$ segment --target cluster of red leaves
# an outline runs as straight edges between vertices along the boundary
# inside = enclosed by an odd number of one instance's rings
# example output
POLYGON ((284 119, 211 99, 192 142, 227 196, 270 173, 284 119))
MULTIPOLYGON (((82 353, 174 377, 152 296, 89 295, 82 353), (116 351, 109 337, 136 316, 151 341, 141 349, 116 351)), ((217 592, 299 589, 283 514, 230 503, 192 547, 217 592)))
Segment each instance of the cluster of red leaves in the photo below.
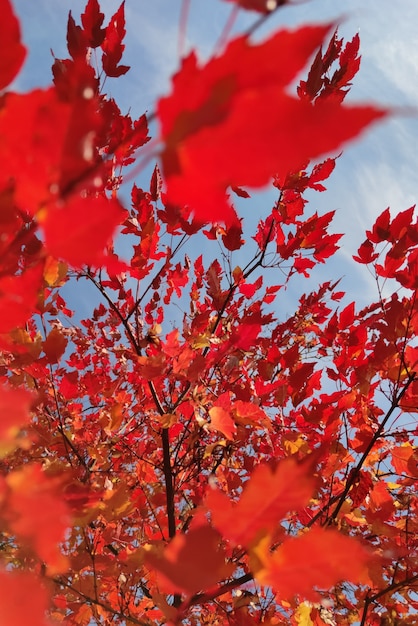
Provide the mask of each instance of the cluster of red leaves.
MULTIPOLYGON (((125 29, 123 3, 107 24, 97 0, 88 0, 79 26, 70 13, 67 30, 68 59, 55 59, 52 87, 23 94, 5 92, 0 99, 0 152, 3 164, 0 179, 0 445, 1 617, 8 623, 46 625, 45 610, 55 622, 79 625, 97 623, 274 625, 377 624, 394 617, 412 625, 417 605, 410 593, 416 583, 417 522, 413 487, 418 475, 413 433, 396 423, 400 415, 418 411, 416 280, 418 227, 411 208, 393 218, 385 210, 360 247, 356 260, 373 268, 377 280, 395 281, 394 294, 357 312, 353 302, 338 310, 343 295, 331 281, 301 297, 296 312, 283 318, 274 307, 278 294, 293 277, 302 277, 335 254, 340 236, 329 232, 333 214, 306 213, 305 190, 322 190, 336 163, 331 157, 311 167, 309 161, 338 148, 388 112, 369 106, 347 106, 342 102, 359 65, 357 36, 346 45, 334 34, 323 55, 329 25, 279 31, 260 44, 240 35, 203 67, 192 52, 174 77, 172 93, 157 103, 162 148, 147 191, 133 185, 130 210, 122 207, 117 194, 123 171, 149 139, 146 116, 133 120, 103 95, 101 77, 121 77, 129 68, 122 63, 125 29), (252 236, 258 247, 243 268, 233 264, 232 251, 244 247, 242 223, 229 199, 229 190, 248 198, 246 187, 262 187, 271 180, 280 197, 252 236), (72 321, 62 287, 72 279, 88 281, 101 299, 87 319, 72 321), (181 246, 200 239, 220 243, 226 264, 194 251, 179 259, 181 246), (126 263, 115 254, 112 240, 118 228, 132 254, 126 263), (292 96, 289 87, 319 48, 307 77, 292 96), (267 284, 267 269, 279 270, 283 280, 267 284), (91 65, 91 49, 100 50, 101 70, 91 65), (183 320, 170 319, 173 304, 184 309, 183 320)), ((0 88, 5 90, 18 73, 26 55, 10 0, 0 0, 0 88)), ((239 6, 266 14, 284 3, 242 0, 239 6)))
POLYGON ((404 287, 414 290, 418 287, 415 268, 418 260, 418 243, 416 235, 416 222, 414 222, 414 206, 407 210, 400 212, 391 220, 389 208, 385 210, 376 221, 371 232, 367 231, 367 238, 360 247, 357 255, 353 257, 357 262, 365 264, 373 264, 377 276, 385 278, 395 278, 404 287), (380 244, 384 244, 381 250, 377 250, 380 244))
MULTIPOLYGON (((6 296, 1 305, 2 330, 6 331, 25 322, 33 310, 42 281, 44 262, 50 255, 80 269, 84 265, 111 265, 113 260, 103 253, 116 228, 125 218, 124 210, 114 194, 110 198, 106 192, 116 188, 118 181, 113 172, 128 162, 135 150, 148 141, 145 115, 134 123, 128 116, 122 116, 115 102, 100 95, 98 79, 86 53, 90 47, 102 46, 103 71, 109 76, 118 76, 129 69, 118 65, 123 51, 124 21, 123 4, 106 28, 101 30, 103 16, 96 1, 90 1, 82 18, 84 29, 76 25, 70 14, 67 39, 71 59, 56 60, 53 69, 55 86, 42 90, 38 89, 26 94, 4 93, 1 103, 0 128, 0 148, 4 163, 0 179, 2 215, 1 255, 3 259, 0 290, 6 296), (10 307, 10 298, 12 293, 21 298, 21 306, 10 307), (17 150, 16 146, 25 146, 25 150, 17 150)), ((20 41, 19 27, 9 2, 3 2, 2 13, 2 69, 0 83, 3 88, 15 78, 23 61, 25 51, 20 41)), ((124 264, 113 261, 113 270, 124 268, 124 264)))

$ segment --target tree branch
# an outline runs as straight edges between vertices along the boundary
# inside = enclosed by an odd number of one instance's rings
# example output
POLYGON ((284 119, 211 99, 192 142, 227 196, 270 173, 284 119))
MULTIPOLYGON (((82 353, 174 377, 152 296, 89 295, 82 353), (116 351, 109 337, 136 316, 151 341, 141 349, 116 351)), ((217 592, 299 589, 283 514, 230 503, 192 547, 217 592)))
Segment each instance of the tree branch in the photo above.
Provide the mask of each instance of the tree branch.
POLYGON ((418 574, 396 583, 393 583, 384 589, 366 598, 360 626, 366 626, 366 620, 368 612, 370 605, 380 598, 388 593, 398 591, 403 588, 412 584, 418 580, 418 574))
POLYGON ((171 538, 175 537, 176 531, 174 497, 174 492, 173 477, 171 465, 169 433, 169 429, 167 428, 162 430, 163 463, 163 467, 166 489, 166 500, 168 524, 169 536, 171 538))
POLYGON ((149 621, 143 621, 112 608, 112 607, 101 601, 97 599, 93 599, 82 592, 76 589, 69 583, 63 580, 55 578, 51 578, 52 581, 59 586, 64 586, 84 600, 88 604, 99 606, 107 611, 111 614, 138 626, 150 626, 149 621))
POLYGON ((350 475, 346 482, 345 487, 338 499, 337 505, 327 521, 327 525, 331 525, 335 520, 345 501, 345 500, 361 469, 368 457, 376 442, 382 434, 385 426, 393 413, 399 406, 402 399, 409 387, 416 378, 416 374, 412 373, 408 378, 407 382, 402 389, 394 399, 390 408, 374 434, 367 447, 354 470, 350 475))

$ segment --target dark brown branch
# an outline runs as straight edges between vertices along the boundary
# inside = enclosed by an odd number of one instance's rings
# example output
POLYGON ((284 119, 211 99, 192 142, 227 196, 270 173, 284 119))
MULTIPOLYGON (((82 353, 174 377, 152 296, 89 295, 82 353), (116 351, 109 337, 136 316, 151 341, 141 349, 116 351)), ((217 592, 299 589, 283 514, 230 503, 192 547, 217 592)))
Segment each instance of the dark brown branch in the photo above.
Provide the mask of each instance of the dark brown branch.
POLYGON ((211 591, 195 594, 190 600, 181 607, 182 610, 186 610, 193 605, 202 604, 213 600, 227 592, 238 588, 244 584, 253 581, 253 574, 247 573, 239 577, 223 584, 211 591))
POLYGON ((140 297, 136 301, 125 318, 124 318, 127 323, 131 317, 137 309, 140 304, 148 292, 152 287, 154 281, 158 279, 163 272, 166 266, 167 261, 170 261, 181 247, 189 235, 184 234, 181 239, 165 262, 152 279, 144 290, 140 297))
POLYGON ((416 374, 412 373, 409 377, 406 383, 402 389, 394 399, 390 408, 371 439, 358 463, 346 482, 345 487, 338 499, 337 505, 327 521, 328 525, 332 524, 335 520, 339 512, 342 507, 349 492, 358 477, 360 471, 377 441, 382 434, 387 423, 395 410, 398 408, 401 401, 406 392, 412 383, 416 378, 416 374))
POLYGON ((165 427, 162 431, 161 439, 162 437, 163 457, 163 467, 166 489, 166 500, 168 524, 169 536, 171 538, 175 537, 176 531, 174 497, 174 492, 173 477, 171 463, 169 433, 169 429, 165 427))
POLYGON ((366 626, 366 621, 370 605, 388 593, 399 591, 399 590, 409 586, 418 581, 418 574, 411 577, 390 585, 384 589, 366 598, 360 626, 366 626))
MULTIPOLYGON (((117 306, 100 283, 99 284, 89 271, 85 275, 96 287, 108 303, 113 312, 117 315, 123 326, 127 335, 129 341, 137 356, 141 355, 141 349, 137 342, 130 324, 123 316, 117 306)), ((159 414, 164 415, 166 411, 164 409, 158 395, 154 385, 152 381, 148 381, 148 385, 152 396, 159 414)))
MULTIPOLYGON (((176 533, 173 477, 171 463, 169 436, 168 429, 163 429, 161 434, 163 453, 163 470, 166 492, 166 497, 167 515, 169 534, 170 538, 174 537, 176 533)), ((128 338, 135 352, 139 356, 141 353, 141 349, 136 340, 130 324, 127 319, 124 318, 119 309, 107 293, 101 284, 88 272, 87 277, 89 278, 106 300, 111 308, 119 318, 126 332, 128 338)), ((166 413, 157 392, 153 381, 149 380, 148 386, 158 412, 161 416, 166 413)))
MULTIPOLYGON (((247 279, 256 269, 262 265, 266 254, 268 244, 270 243, 275 222, 273 219, 262 250, 254 257, 254 262, 247 265, 243 273, 243 278, 247 279)), ((234 282, 230 286, 223 303, 217 314, 215 322, 212 329, 212 336, 214 335, 222 319, 226 309, 232 297, 239 285, 238 283, 234 282)), ((189 381, 171 409, 174 412, 179 405, 180 405, 191 388, 191 384, 189 381)), ((202 350, 202 356, 205 357, 208 353, 210 349, 210 344, 202 350)))
POLYGON ((411 585, 416 582, 418 582, 418 574, 410 577, 396 583, 393 583, 383 590, 379 591, 369 598, 370 602, 374 602, 380 598, 388 593, 398 591, 401 589, 411 585))

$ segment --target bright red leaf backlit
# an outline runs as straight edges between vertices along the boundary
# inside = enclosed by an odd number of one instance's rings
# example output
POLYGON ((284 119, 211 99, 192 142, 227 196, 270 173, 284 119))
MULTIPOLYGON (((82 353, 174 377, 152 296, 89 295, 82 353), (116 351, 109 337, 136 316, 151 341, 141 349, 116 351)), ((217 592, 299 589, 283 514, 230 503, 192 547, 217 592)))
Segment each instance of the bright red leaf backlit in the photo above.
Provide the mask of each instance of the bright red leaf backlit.
POLYGON ((21 42, 19 22, 14 13, 10 0, 0 0, 0 91, 9 85, 18 73, 22 65, 26 55, 26 49, 21 42))
POLYGON ((62 208, 50 210, 43 226, 47 248, 51 254, 66 261, 77 268, 85 264, 99 266, 107 260, 103 253, 103 249, 110 240, 117 225, 123 221, 124 212, 118 200, 114 199, 109 199, 104 196, 84 198, 73 194, 62 208))
POLYGON ((306 64, 312 54, 322 43, 330 29, 329 25, 319 26, 306 26, 293 31, 284 30, 277 33, 261 44, 251 44, 247 37, 238 37, 229 44, 223 54, 200 68, 194 53, 185 59, 181 69, 173 78, 173 90, 171 95, 158 101, 158 110, 164 147, 161 157, 163 170, 167 184, 167 195, 170 202, 193 209, 196 219, 202 223, 220 222, 230 226, 238 224, 238 218, 228 198, 228 187, 263 187, 275 175, 283 176, 290 170, 297 170, 308 160, 339 149, 343 143, 359 134, 367 125, 386 115, 385 111, 369 106, 343 106, 338 102, 320 100, 315 105, 288 94, 289 86, 306 64), (276 61, 285 58, 286 64, 276 61))
POLYGON ((282 545, 273 552, 266 550, 255 551, 262 564, 260 570, 256 572, 256 577, 262 584, 271 585, 281 598, 290 599, 297 594, 311 601, 317 601, 321 598, 314 588, 323 589, 328 589, 344 579, 356 583, 360 582, 367 584, 368 580, 367 565, 370 560, 371 556, 360 543, 334 530, 326 530, 322 528, 315 528, 300 536, 285 540, 282 545))
POLYGON ((59 548, 58 544, 64 541, 66 531, 70 524, 67 506, 61 497, 59 481, 53 480, 44 473, 39 465, 28 465, 9 474, 6 479, 7 488, 3 488, 3 492, 0 496, 0 502, 6 508, 2 515, 8 524, 11 531, 22 541, 35 551, 38 556, 48 567, 51 573, 63 572, 68 566, 68 561, 59 548))
POLYGON ((14 276, 5 276, 0 279, 0 333, 5 333, 16 327, 21 326, 26 322, 36 309, 37 301, 42 282, 42 266, 37 266, 27 269, 24 273, 14 276))
POLYGON ((288 512, 298 510, 305 506, 309 502, 317 481, 310 475, 310 467, 306 464, 297 464, 292 458, 280 462, 276 470, 265 464, 257 466, 248 482, 238 503, 234 506, 229 499, 219 491, 208 491, 206 495, 206 504, 211 513, 213 524, 222 533, 224 537, 239 545, 247 546, 256 539, 260 532, 271 531, 279 524, 288 512))

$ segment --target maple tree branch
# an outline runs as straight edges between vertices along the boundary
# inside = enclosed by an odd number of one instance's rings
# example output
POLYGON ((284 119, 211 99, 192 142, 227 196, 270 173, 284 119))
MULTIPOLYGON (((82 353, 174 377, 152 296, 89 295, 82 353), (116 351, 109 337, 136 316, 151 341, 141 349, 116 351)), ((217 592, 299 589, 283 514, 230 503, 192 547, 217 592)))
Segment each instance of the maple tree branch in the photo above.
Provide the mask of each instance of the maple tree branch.
MULTIPOLYGON (((171 461, 169 435, 169 429, 163 429, 162 434, 163 460, 163 467, 166 489, 166 501, 168 525, 170 538, 174 537, 176 532, 174 494, 173 475, 171 465, 171 461)), ((253 264, 251 264, 243 275, 245 279, 253 273, 263 262, 268 244, 274 227, 274 219, 271 225, 264 245, 259 258, 255 259, 253 264)), ((218 312, 216 320, 211 333, 214 334, 221 321, 230 300, 238 287, 238 283, 234 283, 230 286, 221 308, 218 312)), ((178 398, 171 410, 173 411, 177 408, 189 391, 192 383, 188 382, 185 388, 178 398)), ((149 380, 149 385, 156 404, 158 399, 153 392, 153 383, 149 380)), ((206 346, 202 351, 202 355, 206 356, 210 350, 210 346, 206 346)), ((180 597, 174 596, 174 606, 178 606, 180 602, 180 597)), ((159 410, 160 414, 164 413, 162 406, 159 410)), ((238 583, 233 581, 231 589, 238 583)), ((214 597, 221 595, 222 591, 213 596, 214 597)), ((253 579, 251 574, 249 580, 253 579)))
MULTIPOLYGON (((137 342, 129 322, 124 317, 117 306, 100 283, 94 278, 89 271, 85 275, 96 287, 108 303, 112 310, 117 316, 121 322, 127 334, 129 342, 137 355, 141 355, 141 349, 137 342)), ((165 411, 160 400, 154 385, 152 381, 148 381, 149 388, 157 409, 160 415, 164 415, 165 411)))
POLYGON ((336 495, 328 499, 327 503, 323 506, 321 508, 311 519, 306 525, 306 528, 310 528, 315 524, 317 520, 321 518, 324 513, 328 510, 329 510, 330 506, 339 500, 340 496, 341 495, 336 495))
POLYGON ((402 399, 409 387, 416 378, 416 374, 412 373, 409 377, 405 385, 394 399, 390 408, 371 439, 359 461, 347 480, 344 488, 342 492, 339 496, 337 505, 330 516, 327 521, 327 525, 331 525, 335 520, 344 503, 346 498, 358 475, 361 469, 368 457, 376 442, 381 435, 388 421, 393 413, 399 406, 402 399))
POLYGON ((74 588, 71 584, 64 580, 56 578, 51 578, 50 580, 59 586, 64 586, 84 600, 88 604, 99 606, 110 613, 116 617, 119 617, 129 622, 138 626, 149 626, 149 622, 147 621, 140 620, 132 616, 128 615, 113 608, 107 604, 97 599, 95 599, 74 588))
MULTIPOLYGON (((264 260, 268 244, 270 243, 270 239, 274 227, 275 221, 273 218, 271 225, 262 249, 253 259, 252 265, 251 262, 244 268, 243 277, 246 280, 257 268, 261 266, 264 260)), ((215 322, 212 329, 211 335, 214 335, 221 321, 229 302, 239 285, 239 283, 235 282, 230 285, 230 286, 220 309, 217 314, 215 322)), ((171 409, 174 412, 184 399, 191 387, 191 383, 188 381, 184 389, 179 395, 177 400, 171 409)), ((208 353, 211 347, 209 344, 202 351, 202 356, 205 357, 208 353)))
MULTIPOLYGON (((70 449, 87 472, 89 473, 90 469, 87 463, 65 432, 62 422, 62 418, 59 406, 56 388, 51 367, 50 368, 50 380, 52 387, 54 399, 58 416, 58 421, 57 428, 63 439, 65 448, 68 455, 68 462, 72 465, 70 456, 68 453, 68 449, 70 449)), ((46 414, 54 421, 54 416, 49 407, 44 404, 43 408, 46 414)), ((36 390, 41 391, 38 382, 36 378, 32 377, 33 383, 36 390)))
POLYGON ((173 475, 171 465, 170 445, 169 436, 169 428, 163 429, 161 434, 163 451, 163 470, 166 488, 166 501, 169 536, 171 538, 175 537, 176 531, 174 498, 173 475))
POLYGON ((189 601, 182 606, 183 611, 194 605, 201 604, 213 600, 218 597, 241 586, 246 583, 250 582, 254 579, 253 574, 249 572, 239 577, 221 585, 215 589, 207 592, 198 593, 191 597, 189 601))
POLYGON ((361 621, 359 626, 365 626, 368 612, 370 605, 388 593, 395 592, 412 584, 418 581, 418 574, 396 583, 393 583, 384 589, 370 596, 366 597, 361 621))
POLYGON ((239 6, 235 3, 232 8, 229 16, 217 41, 214 46, 213 55, 215 55, 217 51, 221 50, 225 46, 228 41, 228 38, 230 34, 238 16, 239 10, 239 6))
POLYGON ((166 266, 167 261, 171 261, 187 239, 191 236, 190 235, 184 234, 174 249, 166 259, 162 266, 151 280, 141 295, 136 301, 125 318, 125 321, 128 322, 130 318, 134 313, 154 283, 159 277, 163 272, 166 266))
POLYGON ((384 589, 376 593, 369 597, 370 602, 374 602, 388 593, 395 591, 397 591, 418 581, 418 574, 417 574, 396 583, 393 583, 384 589))
POLYGON ((276 7, 268 13, 261 16, 261 17, 257 18, 253 25, 248 28, 244 33, 246 36, 250 36, 268 20, 273 14, 277 12, 277 11, 283 3, 283 0, 279 0, 277 3, 276 7))
POLYGON ((140 354, 140 350, 139 346, 138 346, 131 327, 127 320, 126 321, 124 317, 117 306, 104 288, 93 276, 89 270, 84 275, 90 280, 100 293, 105 299, 112 310, 116 315, 119 319, 123 326, 128 336, 129 341, 137 353, 140 354))
MULTIPOLYGON (((176 533, 173 475, 171 465, 171 461, 169 435, 169 429, 162 429, 161 437, 163 453, 163 470, 165 485, 167 514, 169 537, 173 538, 176 533)), ((87 276, 93 283, 106 300, 111 308, 119 318, 128 336, 130 342, 137 355, 141 355, 141 349, 135 338, 128 320, 124 318, 119 309, 107 293, 101 284, 88 272, 87 276)), ((156 407, 159 414, 164 416, 165 411, 152 380, 148 380, 148 386, 156 407)))

